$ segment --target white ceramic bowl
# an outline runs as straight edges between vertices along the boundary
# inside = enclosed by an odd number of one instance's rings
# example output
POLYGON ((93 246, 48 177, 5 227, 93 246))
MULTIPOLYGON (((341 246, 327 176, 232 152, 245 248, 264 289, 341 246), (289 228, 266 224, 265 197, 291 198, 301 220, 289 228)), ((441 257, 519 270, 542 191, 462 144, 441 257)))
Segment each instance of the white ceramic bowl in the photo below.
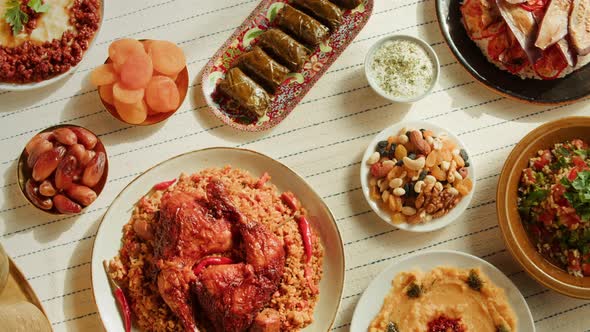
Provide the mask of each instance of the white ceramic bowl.
POLYGON ((383 220, 391 225, 404 230, 415 232, 428 232, 440 229, 448 225, 458 218, 466 209, 470 203, 476 188, 476 177, 474 164, 470 153, 462 141, 452 133, 441 127, 425 121, 409 121, 395 124, 385 129, 376 135, 369 145, 364 154, 361 162, 360 173, 360 177, 363 194, 367 202, 375 213, 383 220), (425 129, 432 130, 436 136, 446 133, 449 138, 456 142, 458 147, 465 150, 470 158, 469 161, 468 173, 473 183, 473 187, 470 193, 461 200, 448 214, 425 223, 412 225, 407 223, 396 224, 392 223, 389 211, 383 208, 376 202, 370 198, 370 189, 369 185, 370 175, 370 167, 367 163, 367 160, 375 150, 377 143, 383 140, 387 140, 388 136, 395 135, 404 127, 411 129, 425 129))
POLYGON ((85 56, 90 50, 94 44, 96 40, 101 28, 104 21, 104 1, 100 1, 100 14, 101 16, 98 28, 89 44, 88 49, 84 53, 83 57, 80 62, 65 72, 49 79, 38 82, 26 83, 21 84, 17 83, 12 83, 0 82, 0 91, 28 91, 37 89, 45 87, 60 81, 73 74, 77 70, 79 66, 83 61, 85 56))
POLYGON ((392 286, 391 281, 398 273, 418 269, 427 272, 439 266, 449 266, 463 269, 479 267, 495 285, 504 290, 508 302, 511 306, 518 320, 517 325, 517 330, 523 332, 535 332, 534 321, 527 303, 518 289, 510 279, 496 267, 481 258, 465 253, 449 250, 439 250, 414 254, 393 263, 373 279, 363 294, 356 306, 349 331, 366 331, 374 318, 380 310, 385 298, 392 286))
POLYGON ((395 35, 387 36, 377 41, 369 50, 365 58, 365 74, 370 86, 371 86, 374 91, 384 98, 395 102, 410 103, 422 99, 432 91, 438 80, 440 66, 438 58, 432 47, 423 40, 417 37, 406 35, 397 34, 395 35), (371 64, 374 53, 386 42, 395 40, 408 40, 416 43, 424 49, 429 56, 434 66, 434 77, 431 86, 422 94, 408 98, 396 97, 386 93, 378 84, 375 80, 372 73, 371 64))

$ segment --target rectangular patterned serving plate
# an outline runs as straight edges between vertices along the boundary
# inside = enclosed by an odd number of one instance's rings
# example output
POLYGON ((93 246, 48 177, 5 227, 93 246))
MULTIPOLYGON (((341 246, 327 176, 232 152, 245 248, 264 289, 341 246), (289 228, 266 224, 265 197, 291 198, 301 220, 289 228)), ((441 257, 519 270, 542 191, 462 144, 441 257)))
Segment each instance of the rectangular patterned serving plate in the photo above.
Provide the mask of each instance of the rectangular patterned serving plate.
POLYGON ((366 0, 355 9, 345 11, 342 23, 338 29, 332 33, 327 42, 323 43, 312 53, 300 72, 289 74, 287 79, 281 84, 273 98, 269 111, 264 117, 256 119, 246 117, 240 112, 233 112, 216 101, 214 97, 216 86, 240 55, 250 50, 256 42, 257 37, 272 26, 272 20, 288 0, 262 0, 244 22, 221 47, 204 67, 202 75, 202 88, 205 99, 209 107, 218 118, 226 124, 234 128, 246 131, 262 131, 270 129, 282 121, 296 106, 319 79, 359 33, 368 21, 373 9, 373 0, 366 0))

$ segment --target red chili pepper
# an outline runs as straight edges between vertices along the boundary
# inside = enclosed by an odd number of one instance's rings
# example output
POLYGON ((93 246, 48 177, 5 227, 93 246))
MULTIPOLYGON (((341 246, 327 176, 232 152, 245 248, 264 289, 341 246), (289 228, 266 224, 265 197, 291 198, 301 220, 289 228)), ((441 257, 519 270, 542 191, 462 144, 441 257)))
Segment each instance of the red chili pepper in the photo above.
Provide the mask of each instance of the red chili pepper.
POLYGON ((176 182, 176 178, 172 180, 166 181, 155 184, 153 187, 154 190, 165 190, 167 189, 176 182))
POLYGON ((214 256, 216 257, 207 257, 201 260, 193 270, 194 274, 197 275, 201 273, 205 268, 211 265, 215 265, 232 264, 233 262, 234 261, 230 258, 226 257, 220 257, 214 256))
POLYGON ((296 211, 299 210, 300 205, 297 199, 292 192, 284 192, 281 194, 281 198, 284 203, 292 209, 296 211))
POLYGON ((305 255, 306 253, 306 258, 305 262, 306 264, 310 262, 312 257, 312 252, 313 248, 312 243, 312 238, 311 227, 309 222, 305 215, 300 215, 298 218, 298 222, 299 230, 301 234, 304 247, 305 255))
POLYGON ((106 260, 103 261, 103 266, 107 275, 112 291, 115 297, 124 320, 125 332, 131 332, 131 313, 130 308, 123 291, 118 285, 112 278, 109 273, 108 264, 106 260))
POLYGON ((264 172, 264 173, 259 179, 255 185, 255 188, 262 188, 265 183, 271 178, 269 174, 266 172, 264 172))

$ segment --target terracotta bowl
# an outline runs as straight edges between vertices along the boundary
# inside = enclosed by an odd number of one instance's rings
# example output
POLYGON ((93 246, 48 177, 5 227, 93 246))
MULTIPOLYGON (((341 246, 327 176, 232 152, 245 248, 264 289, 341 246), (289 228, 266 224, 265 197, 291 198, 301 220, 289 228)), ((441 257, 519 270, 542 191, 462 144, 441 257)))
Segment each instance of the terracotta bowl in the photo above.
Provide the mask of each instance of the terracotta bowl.
MULTIPOLYGON (((25 192, 25 185, 28 179, 30 179, 32 175, 32 169, 27 166, 27 154, 24 148, 18 160, 17 171, 17 180, 22 194, 29 203, 38 210, 51 215, 64 215, 55 209, 55 207, 49 210, 44 210, 33 204, 25 192)), ((92 188, 97 194, 97 200, 107 181, 109 168, 108 159, 108 155, 102 142, 98 136, 93 132, 83 127, 70 124, 64 124, 49 127, 36 134, 38 134, 64 127, 79 127, 88 130, 96 136, 98 140, 94 149, 96 152, 104 152, 106 157, 105 168, 104 173, 100 181, 92 188)), ((92 204, 86 206, 82 206, 82 212, 92 204)))
MULTIPOLYGON (((131 124, 134 125, 143 126, 152 125, 163 121, 167 119, 175 113, 180 107, 183 103, 188 91, 188 84, 189 82, 188 69, 186 65, 183 70, 179 74, 175 81, 179 91, 180 95, 180 101, 179 105, 177 109, 173 111, 164 113, 157 113, 149 114, 145 121, 139 124, 131 124)), ((117 111, 114 106, 106 102, 99 95, 102 103, 106 110, 114 117, 123 123, 130 124, 122 119, 119 115, 117 111)), ((111 62, 110 58, 106 59, 105 64, 111 62)), ((149 41, 151 40, 138 40, 141 42, 149 41)))
POLYGON ((528 134, 518 143, 509 156, 500 175, 496 198, 499 223, 507 247, 513 256, 530 276, 543 285, 567 296, 584 299, 590 299, 590 277, 574 277, 561 268, 553 264, 536 251, 536 246, 530 241, 526 231, 522 224, 517 208, 517 190, 522 170, 527 167, 529 158, 535 156, 538 150, 550 148, 555 144, 577 138, 590 142, 590 117, 568 117, 542 125, 528 134))

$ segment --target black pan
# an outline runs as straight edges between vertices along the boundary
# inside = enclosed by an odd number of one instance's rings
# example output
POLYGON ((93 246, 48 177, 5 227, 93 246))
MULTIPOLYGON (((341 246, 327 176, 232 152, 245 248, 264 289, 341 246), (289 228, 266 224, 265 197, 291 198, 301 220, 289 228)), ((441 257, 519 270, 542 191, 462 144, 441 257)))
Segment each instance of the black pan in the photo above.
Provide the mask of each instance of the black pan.
POLYGON ((530 103, 543 104, 556 104, 571 103, 590 95, 590 66, 586 66, 561 79, 546 81, 534 79, 523 79, 506 71, 501 70, 487 60, 475 43, 469 38, 461 21, 460 0, 436 0, 436 10, 440 29, 449 47, 456 58, 474 78, 502 95, 530 103))

